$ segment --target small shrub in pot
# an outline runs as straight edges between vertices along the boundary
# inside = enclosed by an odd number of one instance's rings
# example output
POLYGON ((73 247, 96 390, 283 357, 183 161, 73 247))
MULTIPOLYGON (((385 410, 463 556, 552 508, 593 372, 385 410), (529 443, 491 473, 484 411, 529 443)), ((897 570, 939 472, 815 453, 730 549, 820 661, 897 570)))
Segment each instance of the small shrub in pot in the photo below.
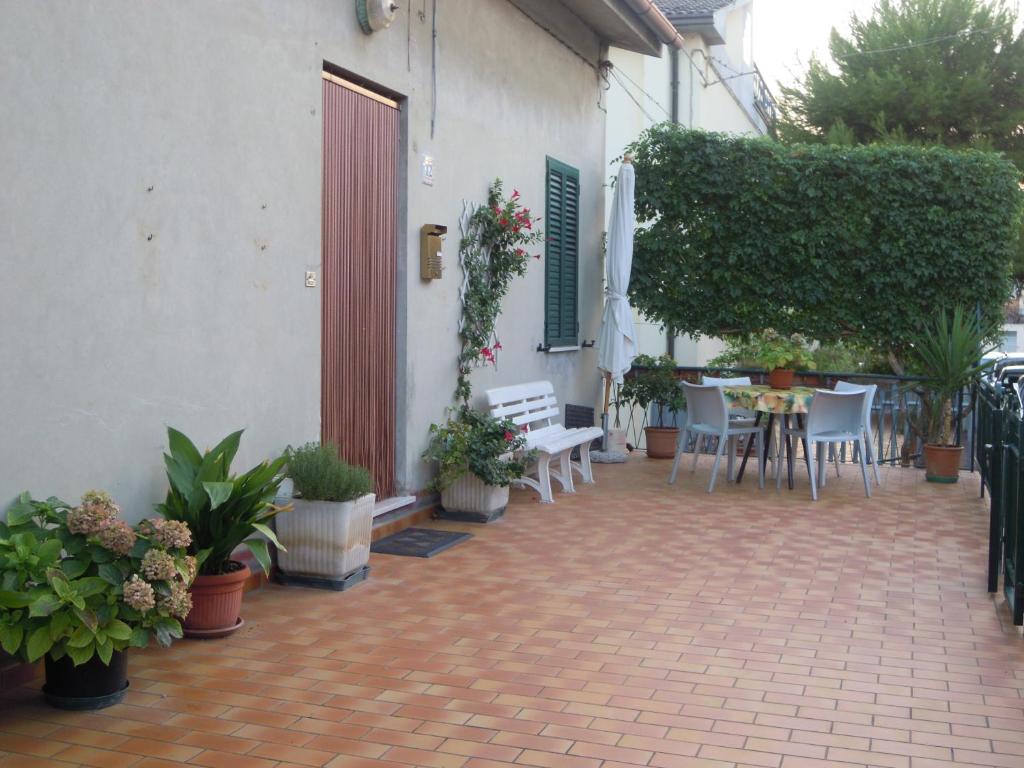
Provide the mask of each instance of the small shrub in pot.
POLYGON ((285 549, 278 552, 278 579, 284 582, 335 589, 344 589, 364 579, 367 573, 375 498, 372 478, 366 469, 348 464, 341 459, 336 445, 308 443, 298 448, 286 450, 287 474, 293 482, 295 496, 291 513, 276 520, 277 534, 285 549))

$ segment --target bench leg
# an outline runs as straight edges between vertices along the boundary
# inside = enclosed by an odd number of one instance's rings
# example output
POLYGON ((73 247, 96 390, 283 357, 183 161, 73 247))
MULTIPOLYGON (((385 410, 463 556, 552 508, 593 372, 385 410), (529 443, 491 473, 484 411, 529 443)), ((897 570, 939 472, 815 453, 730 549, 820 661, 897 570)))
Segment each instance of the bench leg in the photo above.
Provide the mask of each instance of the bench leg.
POLYGON ((589 484, 594 483, 590 454, 590 448, 589 444, 580 447, 580 460, 579 469, 583 482, 589 484))
POLYGON ((559 471, 551 474, 560 482, 564 493, 575 493, 572 471, 571 452, 572 448, 562 451, 559 455, 559 471))
POLYGON ((538 461, 537 471, 538 475, 538 490, 540 494, 542 503, 551 503, 554 501, 551 487, 550 470, 550 456, 545 455, 540 457, 538 461))

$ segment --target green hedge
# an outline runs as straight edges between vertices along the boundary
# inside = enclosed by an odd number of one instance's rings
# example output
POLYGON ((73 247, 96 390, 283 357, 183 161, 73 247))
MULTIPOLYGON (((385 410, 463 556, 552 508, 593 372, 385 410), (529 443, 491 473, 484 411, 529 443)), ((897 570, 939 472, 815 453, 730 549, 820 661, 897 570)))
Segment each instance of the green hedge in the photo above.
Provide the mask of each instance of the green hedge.
POLYGON ((636 168, 636 209, 639 222, 630 290, 632 304, 648 317, 685 333, 720 336, 746 333, 772 327, 784 333, 799 332, 824 342, 850 337, 877 349, 900 351, 923 320, 957 304, 980 308, 986 320, 997 321, 1010 291, 1010 269, 1022 197, 1016 168, 999 154, 903 146, 784 146, 771 141, 684 130, 669 123, 650 128, 630 147, 636 168))

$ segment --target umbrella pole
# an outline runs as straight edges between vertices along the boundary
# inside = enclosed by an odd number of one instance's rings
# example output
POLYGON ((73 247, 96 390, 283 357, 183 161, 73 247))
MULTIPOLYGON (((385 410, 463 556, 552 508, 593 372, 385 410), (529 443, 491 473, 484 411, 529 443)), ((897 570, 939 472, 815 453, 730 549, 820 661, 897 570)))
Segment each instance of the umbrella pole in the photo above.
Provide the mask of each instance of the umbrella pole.
POLYGON ((602 415, 602 424, 603 434, 602 451, 608 451, 608 445, 609 429, 608 425, 609 419, 609 415, 610 397, 612 381, 610 372, 605 372, 605 378, 604 399, 602 415))

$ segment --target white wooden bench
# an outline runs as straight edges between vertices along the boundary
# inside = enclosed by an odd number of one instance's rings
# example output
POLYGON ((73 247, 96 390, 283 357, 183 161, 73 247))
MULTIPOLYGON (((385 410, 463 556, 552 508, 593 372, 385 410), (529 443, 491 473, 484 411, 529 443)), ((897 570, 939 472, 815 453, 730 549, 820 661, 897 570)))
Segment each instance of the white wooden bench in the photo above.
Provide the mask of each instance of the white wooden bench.
POLYGON ((551 476, 558 480, 565 492, 574 493, 573 470, 579 472, 584 483, 594 483, 588 446, 595 439, 602 437, 602 430, 596 427, 568 429, 559 422, 560 413, 551 383, 546 380, 488 390, 486 395, 491 415, 500 419, 511 419, 527 436, 527 449, 537 450, 536 465, 527 469, 527 475, 515 481, 539 492, 542 502, 549 503, 554 501, 551 486, 551 476), (572 462, 571 453, 579 446, 581 462, 572 462), (557 458, 559 467, 553 470, 549 464, 557 458))

